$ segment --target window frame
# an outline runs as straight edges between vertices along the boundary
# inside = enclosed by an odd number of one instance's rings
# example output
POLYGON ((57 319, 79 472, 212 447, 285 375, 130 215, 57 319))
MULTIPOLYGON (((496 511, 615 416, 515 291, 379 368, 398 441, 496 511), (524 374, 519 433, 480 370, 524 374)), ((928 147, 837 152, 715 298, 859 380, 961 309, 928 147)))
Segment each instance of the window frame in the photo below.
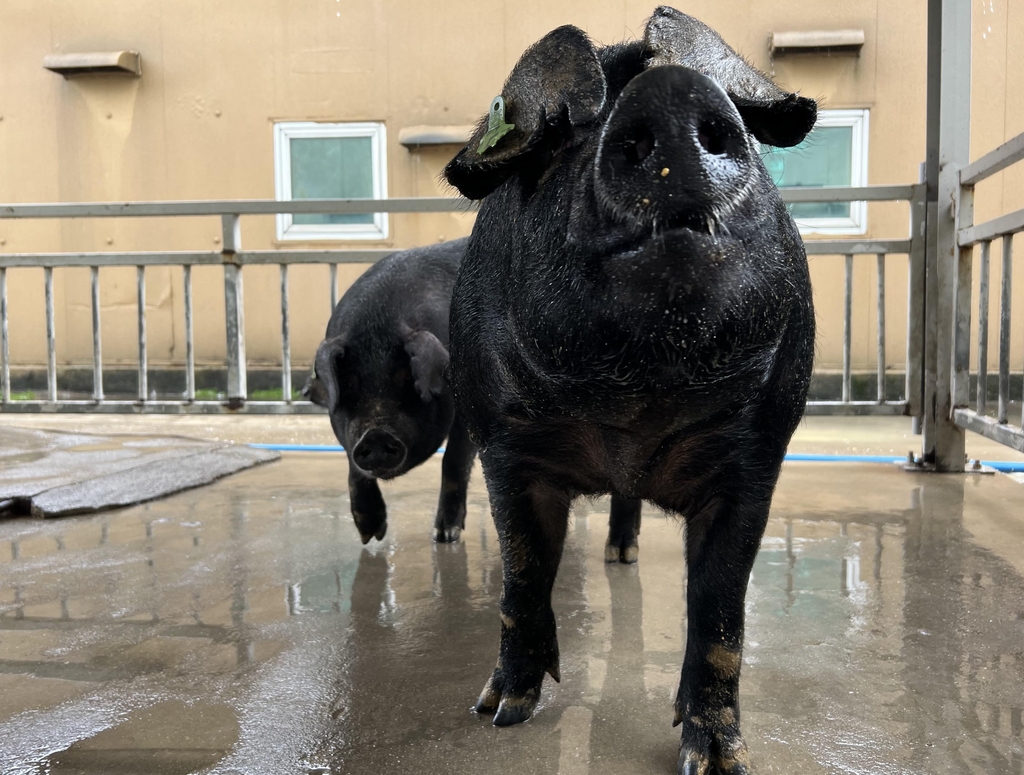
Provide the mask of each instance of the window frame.
MULTIPOLYGON (((336 122, 288 121, 274 123, 275 193, 277 201, 293 201, 291 193, 291 162, 290 143, 291 139, 369 137, 371 142, 372 199, 387 199, 386 126, 381 122, 336 122)), ((276 236, 278 241, 363 240, 387 240, 389 232, 388 213, 373 213, 373 223, 361 224, 296 224, 292 214, 284 213, 276 216, 276 236)))
MULTIPOLYGON (((850 187, 868 186, 868 162, 870 109, 848 109, 820 110, 815 127, 852 127, 851 145, 851 168, 850 187)), ((801 235, 858 235, 867 233, 867 201, 852 201, 850 205, 850 217, 793 217, 801 235)))

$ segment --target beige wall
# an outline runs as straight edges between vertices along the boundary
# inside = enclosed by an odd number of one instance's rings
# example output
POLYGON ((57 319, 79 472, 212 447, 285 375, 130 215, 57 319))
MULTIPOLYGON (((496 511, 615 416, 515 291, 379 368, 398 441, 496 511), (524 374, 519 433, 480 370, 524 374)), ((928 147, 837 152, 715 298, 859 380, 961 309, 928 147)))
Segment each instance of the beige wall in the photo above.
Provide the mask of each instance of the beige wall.
MULTIPOLYGON (((390 196, 425 196, 444 192, 436 177, 455 148, 408 151, 397 143, 400 128, 420 124, 468 124, 480 117, 523 48, 560 23, 575 23, 603 43, 638 35, 654 3, 538 0, 428 3, 405 0, 87 0, 55 3, 42 0, 3 0, 0 17, 0 202, 274 198, 273 122, 278 120, 385 121, 388 131, 388 184, 390 196), (66 80, 40 66, 45 54, 135 48, 144 61, 141 79, 97 78, 66 80)), ((870 108, 869 183, 915 182, 924 151, 925 1, 836 2, 689 0, 683 9, 716 27, 731 44, 789 88, 820 98, 826 108, 870 108), (769 62, 766 41, 770 31, 863 27, 867 41, 859 58, 808 56, 769 62)), ((974 104, 972 158, 1024 130, 1024 87, 1024 49, 1009 42, 1024 39, 1024 4, 1018 0, 974 2, 974 104)), ((0 252, 218 248, 219 220, 214 218, 0 222, 0 252)), ((147 312, 152 364, 184 360, 180 269, 149 269, 147 312)), ((245 271, 247 349, 252 362, 274 363, 279 357, 278 269, 249 267, 245 271)), ((291 271, 293 363, 309 362, 330 312, 326 267, 300 267, 291 271)), ((45 353, 41 269, 10 270, 12 362, 42 363, 45 353)), ((88 270, 55 272, 59 361, 85 363, 91 358, 88 270)), ((104 359, 109 364, 135 361, 135 270, 103 270, 104 359)), ((842 258, 818 257, 811 259, 820 327, 819 367, 836 368, 841 363, 842 258)), ((196 269, 197 360, 212 363, 224 357, 221 271, 196 269)), ((468 233, 471 215, 393 216, 387 243, 330 243, 336 245, 405 247, 468 233)), ((858 369, 874 364, 874 258, 857 259, 853 352, 858 369)), ((899 367, 904 357, 906 290, 904 257, 891 257, 888 264, 889 362, 899 367)), ((1016 168, 979 188, 978 220, 1024 205, 1024 170, 1016 168)), ((869 237, 906 237, 906 204, 877 204, 869 209, 869 237)), ((243 218, 243 242, 247 248, 275 248, 273 218, 243 218)), ((338 276, 344 287, 362 268, 342 266, 338 276)), ((1024 272, 1018 272, 1018 299, 1024 287, 1024 272)), ((1014 353, 1024 345, 1018 329, 1014 353)))

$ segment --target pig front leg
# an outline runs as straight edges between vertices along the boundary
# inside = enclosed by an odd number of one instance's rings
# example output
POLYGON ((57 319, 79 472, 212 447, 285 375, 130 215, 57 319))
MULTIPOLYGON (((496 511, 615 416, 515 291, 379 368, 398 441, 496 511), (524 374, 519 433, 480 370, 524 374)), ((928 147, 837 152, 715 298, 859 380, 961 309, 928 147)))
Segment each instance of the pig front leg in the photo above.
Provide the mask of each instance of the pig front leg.
POLYGON ((539 699, 544 673, 548 673, 556 682, 560 680, 558 647, 555 618, 551 605, 551 593, 565 541, 570 499, 567 493, 524 476, 520 461, 504 456, 492 448, 482 453, 493 515, 498 534, 503 566, 503 589, 500 602, 501 629, 499 655, 495 668, 475 706, 478 713, 494 713, 493 725, 506 726, 524 721, 530 717, 539 699))
POLYGON ((674 725, 682 725, 678 775, 751 775, 748 751, 740 730, 739 686, 744 630, 744 602, 748 580, 767 519, 773 482, 753 488, 733 485, 717 488, 720 494, 686 522, 687 590, 687 640, 681 679, 675 703, 674 725))
POLYGON ((613 493, 611 501, 608 538, 605 549, 605 561, 611 563, 620 562, 630 565, 638 561, 638 537, 640 528, 642 501, 627 498, 613 493))
POLYGON ((353 518, 364 545, 374 538, 381 541, 387 532, 387 510, 377 480, 362 474, 350 462, 349 469, 349 481, 350 505, 353 518))
POLYGON ((467 490, 476 450, 463 423, 456 417, 451 426, 442 463, 442 476, 441 489, 434 526, 435 534, 435 541, 445 543, 456 542, 465 526, 467 490))

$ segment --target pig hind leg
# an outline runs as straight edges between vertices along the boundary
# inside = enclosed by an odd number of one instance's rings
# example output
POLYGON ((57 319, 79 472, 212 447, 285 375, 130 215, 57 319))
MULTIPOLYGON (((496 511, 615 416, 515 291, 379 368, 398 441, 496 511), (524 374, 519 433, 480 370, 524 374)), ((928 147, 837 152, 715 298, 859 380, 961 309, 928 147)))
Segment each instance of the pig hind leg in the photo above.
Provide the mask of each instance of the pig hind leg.
POLYGON ((571 497, 565 491, 528 477, 517 461, 490 448, 483 455, 492 511, 498 534, 503 564, 503 589, 500 602, 501 628, 499 655, 496 666, 475 705, 479 713, 494 713, 493 725, 505 726, 524 721, 530 717, 539 699, 544 672, 559 682, 559 657, 555 618, 551 605, 551 593, 565 541, 571 497))
POLYGON ((463 423, 457 417, 451 427, 442 463, 442 476, 441 489, 434 526, 435 542, 456 542, 465 526, 467 490, 476 450, 463 423))
POLYGON ((627 564, 635 563, 638 558, 638 537, 640 528, 642 501, 627 498, 613 493, 611 501, 608 538, 605 549, 605 560, 610 563, 619 562, 627 564))

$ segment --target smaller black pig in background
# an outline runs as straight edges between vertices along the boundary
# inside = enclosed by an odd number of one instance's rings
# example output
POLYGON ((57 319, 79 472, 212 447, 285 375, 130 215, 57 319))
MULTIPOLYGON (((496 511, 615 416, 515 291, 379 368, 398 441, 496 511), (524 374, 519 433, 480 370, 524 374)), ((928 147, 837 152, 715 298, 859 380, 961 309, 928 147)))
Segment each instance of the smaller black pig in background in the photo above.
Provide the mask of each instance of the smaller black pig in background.
POLYGON ((348 289, 333 312, 315 359, 314 371, 303 392, 311 401, 328 409, 333 431, 348 455, 351 512, 364 544, 372 538, 383 539, 387 529, 387 510, 377 481, 394 479, 430 458, 447 439, 447 448, 443 458, 441 490, 435 522, 435 541, 456 542, 465 524, 467 487, 476 450, 456 413, 445 375, 448 364, 449 310, 452 291, 467 240, 461 239, 396 253, 374 265, 348 289))

